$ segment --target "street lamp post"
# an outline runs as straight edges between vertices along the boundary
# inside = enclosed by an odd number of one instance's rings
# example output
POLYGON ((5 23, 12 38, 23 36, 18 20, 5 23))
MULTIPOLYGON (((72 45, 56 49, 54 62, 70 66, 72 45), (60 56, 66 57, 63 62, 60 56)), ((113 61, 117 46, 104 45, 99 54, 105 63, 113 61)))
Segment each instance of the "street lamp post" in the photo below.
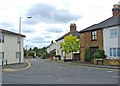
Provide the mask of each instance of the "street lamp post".
MULTIPOLYGON (((22 18, 25 18, 23 17, 20 17, 19 20, 19 65, 21 62, 21 22, 22 18)), ((27 18, 33 18, 31 17, 26 17, 27 18)))

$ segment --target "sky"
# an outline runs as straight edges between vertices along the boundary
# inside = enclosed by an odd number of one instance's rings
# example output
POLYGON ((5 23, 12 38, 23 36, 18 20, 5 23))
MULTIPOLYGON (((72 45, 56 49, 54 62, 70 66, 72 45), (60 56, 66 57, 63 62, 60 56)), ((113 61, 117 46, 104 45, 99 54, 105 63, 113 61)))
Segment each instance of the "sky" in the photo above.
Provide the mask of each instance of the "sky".
POLYGON ((26 36, 26 37, 24 40, 24 47, 26 46, 29 48, 37 47, 40 48, 48 46, 51 42, 53 39, 53 41, 64 35, 65 33, 69 32, 70 28, 70 23, 75 23, 77 27, 77 31, 79 31, 88 27, 92 25, 100 22, 112 16, 112 9, 114 4, 118 4, 119 0, 1 0, 0 5, 0 28, 18 33, 19 31, 19 21, 21 16, 21 26, 22 34, 26 36), (26 18, 30 16, 33 18, 26 18))

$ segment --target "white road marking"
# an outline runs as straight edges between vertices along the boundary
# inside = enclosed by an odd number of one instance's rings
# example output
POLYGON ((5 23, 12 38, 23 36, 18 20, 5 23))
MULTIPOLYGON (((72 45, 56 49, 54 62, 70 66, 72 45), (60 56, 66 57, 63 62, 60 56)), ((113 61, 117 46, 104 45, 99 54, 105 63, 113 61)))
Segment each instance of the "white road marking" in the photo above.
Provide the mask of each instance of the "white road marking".
POLYGON ((67 68, 62 68, 65 69, 67 68))
POLYGON ((53 77, 51 76, 46 76, 49 77, 53 77))
POLYGON ((106 71, 109 72, 114 72, 112 71, 106 71))
POLYGON ((63 67, 59 67, 57 68, 61 68, 63 67))
POLYGON ((114 78, 120 78, 120 76, 111 76, 114 78))

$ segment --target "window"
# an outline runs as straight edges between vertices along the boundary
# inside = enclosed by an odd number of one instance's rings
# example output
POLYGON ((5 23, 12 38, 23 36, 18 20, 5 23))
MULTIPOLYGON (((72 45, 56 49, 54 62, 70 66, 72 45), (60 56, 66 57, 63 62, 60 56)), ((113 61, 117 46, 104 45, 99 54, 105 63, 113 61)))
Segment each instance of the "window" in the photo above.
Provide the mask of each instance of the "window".
POLYGON ((17 43, 20 43, 20 37, 17 37, 17 43))
POLYGON ((0 43, 4 43, 4 36, 1 32, 0 35, 0 43))
POLYGON ((16 58, 20 58, 21 56, 21 52, 16 52, 16 58))
POLYGON ((110 55, 112 58, 112 48, 110 48, 110 55))
POLYGON ((57 50, 57 55, 59 55, 59 50, 57 50))
POLYGON ((119 36, 118 35, 118 29, 111 29, 110 32, 110 36, 113 37, 119 36))
POLYGON ((92 31, 91 36, 92 41, 93 40, 97 40, 97 32, 96 31, 92 31))
POLYGON ((4 52, 0 52, 0 59, 4 59, 4 52))
POLYGON ((110 48, 110 57, 120 57, 120 48, 110 48))
POLYGON ((116 57, 117 55, 116 49, 117 50, 118 49, 114 48, 113 49, 113 56, 116 57))
POLYGON ((120 57, 120 48, 118 48, 118 57, 120 57))

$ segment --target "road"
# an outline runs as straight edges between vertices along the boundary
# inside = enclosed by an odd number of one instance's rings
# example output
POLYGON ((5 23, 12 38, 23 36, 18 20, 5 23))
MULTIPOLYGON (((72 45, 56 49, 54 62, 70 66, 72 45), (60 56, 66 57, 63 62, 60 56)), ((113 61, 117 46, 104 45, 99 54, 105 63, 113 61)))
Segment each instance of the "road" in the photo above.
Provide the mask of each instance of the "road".
POLYGON ((59 63, 52 61, 45 60, 41 59, 31 59, 27 60, 31 63, 31 66, 28 68, 24 70, 13 72, 3 72, 2 75, 2 80, 3 84, 118 84, 118 71, 103 69, 99 69, 87 67, 73 65, 69 65, 64 63, 59 63))

